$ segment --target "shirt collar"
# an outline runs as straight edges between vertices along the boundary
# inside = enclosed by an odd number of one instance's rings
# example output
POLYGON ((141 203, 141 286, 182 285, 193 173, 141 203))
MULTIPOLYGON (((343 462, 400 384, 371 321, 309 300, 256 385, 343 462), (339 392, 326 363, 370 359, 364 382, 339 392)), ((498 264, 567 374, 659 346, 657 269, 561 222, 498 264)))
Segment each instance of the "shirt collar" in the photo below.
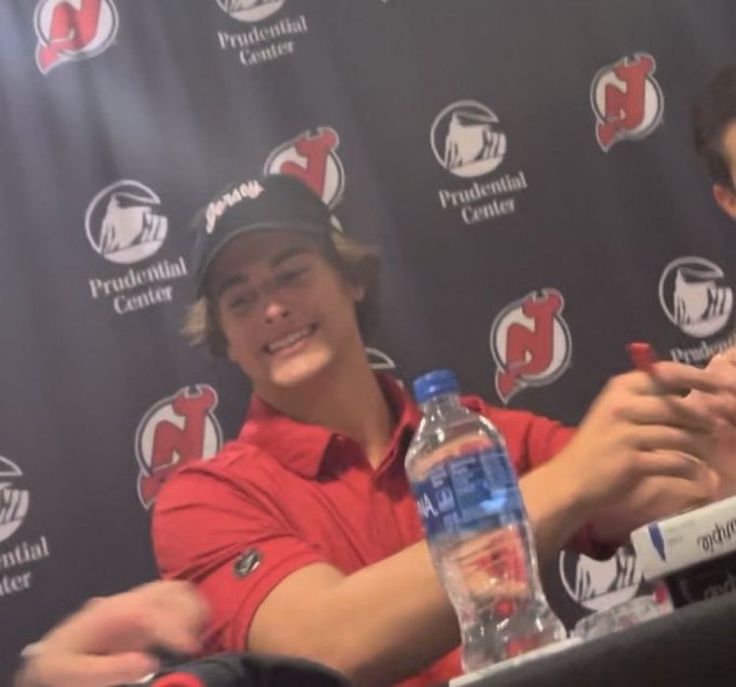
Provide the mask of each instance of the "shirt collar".
MULTIPOLYGON (((288 469, 310 480, 318 475, 324 458, 334 440, 353 441, 323 426, 299 422, 281 413, 254 394, 251 400, 246 420, 240 434, 240 439, 259 447, 288 469)), ((387 463, 393 463, 398 456, 402 457, 409 440, 417 427, 422 414, 406 390, 390 375, 377 372, 377 379, 386 398, 396 422, 392 435, 388 452, 379 470, 387 463)))

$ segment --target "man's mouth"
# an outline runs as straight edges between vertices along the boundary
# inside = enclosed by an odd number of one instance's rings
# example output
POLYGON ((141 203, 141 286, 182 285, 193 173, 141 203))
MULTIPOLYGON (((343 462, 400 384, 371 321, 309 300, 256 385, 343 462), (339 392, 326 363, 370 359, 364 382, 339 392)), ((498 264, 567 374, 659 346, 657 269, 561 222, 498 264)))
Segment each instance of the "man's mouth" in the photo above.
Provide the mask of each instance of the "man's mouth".
POLYGON ((264 346, 264 351, 269 354, 272 355, 289 348, 293 346, 312 335, 317 330, 317 325, 313 324, 293 332, 270 343, 264 346))

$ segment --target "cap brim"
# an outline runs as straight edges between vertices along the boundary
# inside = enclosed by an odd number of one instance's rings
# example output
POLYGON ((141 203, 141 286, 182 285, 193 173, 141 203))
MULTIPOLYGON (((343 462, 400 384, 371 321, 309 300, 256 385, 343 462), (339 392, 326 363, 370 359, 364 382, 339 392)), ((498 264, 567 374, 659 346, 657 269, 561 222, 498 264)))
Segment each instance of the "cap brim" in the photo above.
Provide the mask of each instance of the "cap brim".
POLYGON ((214 260, 227 245, 234 239, 247 233, 261 231, 291 231, 297 233, 303 233, 318 236, 328 236, 332 227, 306 222, 291 222, 287 224, 283 222, 260 222, 252 224, 248 224, 230 231, 209 251, 209 255, 206 261, 202 263, 196 276, 197 281, 196 288, 196 299, 203 296, 207 273, 214 260))

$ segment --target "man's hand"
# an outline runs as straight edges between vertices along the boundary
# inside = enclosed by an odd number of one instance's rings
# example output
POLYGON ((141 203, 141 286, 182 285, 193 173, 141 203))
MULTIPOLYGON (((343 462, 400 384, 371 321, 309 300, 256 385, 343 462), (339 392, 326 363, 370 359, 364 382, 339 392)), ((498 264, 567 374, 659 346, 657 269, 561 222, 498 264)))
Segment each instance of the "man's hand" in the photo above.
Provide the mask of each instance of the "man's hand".
POLYGON ((719 378, 723 388, 717 394, 692 391, 685 401, 700 412, 708 412, 714 417, 713 436, 713 447, 705 458, 719 478, 718 497, 722 498, 736 494, 736 392, 736 347, 713 357, 705 370, 719 378))
POLYGON ((77 612, 51 631, 32 647, 24 669, 16 678, 16 687, 104 687, 137 680, 159 668, 156 659, 146 653, 155 647, 185 654, 195 653, 199 647, 199 638, 206 616, 205 605, 187 582, 152 582, 115 596, 91 600, 77 612))
POLYGON ((564 481, 584 506, 582 511, 601 541, 619 541, 636 527, 660 516, 706 503, 717 497, 718 478, 707 462, 717 446, 713 431, 719 418, 727 412, 728 404, 723 397, 736 379, 727 381, 714 372, 672 362, 662 362, 655 365, 653 375, 638 370, 611 379, 593 404, 572 440, 554 461, 563 471, 564 481), (696 403, 680 395, 687 391, 709 401, 696 403))

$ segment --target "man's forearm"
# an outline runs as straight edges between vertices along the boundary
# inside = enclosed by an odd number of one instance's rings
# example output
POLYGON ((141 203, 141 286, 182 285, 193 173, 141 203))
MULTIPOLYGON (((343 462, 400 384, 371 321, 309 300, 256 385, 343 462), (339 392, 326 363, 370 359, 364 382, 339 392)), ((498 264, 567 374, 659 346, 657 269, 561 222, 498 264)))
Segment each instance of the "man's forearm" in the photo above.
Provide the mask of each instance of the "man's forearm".
POLYGON ((255 618, 249 634, 249 648, 254 651, 277 652, 301 655, 328 665, 344 673, 357 685, 388 685, 418 672, 459 644, 458 624, 453 609, 433 567, 426 543, 422 541, 390 557, 344 577, 327 565, 309 566, 286 579, 265 601, 255 618))
MULTIPOLYGON (((346 576, 326 564, 309 566, 286 579, 265 601, 255 619, 249 637, 249 648, 255 651, 281 652, 306 656, 333 667, 347 675, 358 685, 387 685, 418 672, 459 644, 459 631, 454 611, 434 569, 426 542, 422 541, 388 558, 346 576)), ((584 523, 587 515, 572 480, 560 466, 551 461, 523 478, 520 484, 532 525, 541 563, 549 561, 584 523)))
POLYGON ((576 480, 565 472, 561 465, 553 460, 524 475, 520 481, 520 487, 534 535, 538 558, 541 566, 549 562, 587 521, 590 514, 581 496, 576 480))
MULTIPOLYGON (((358 685, 388 684, 415 673, 459 644, 459 631, 455 613, 434 569, 427 544, 423 541, 402 552, 345 578, 335 589, 328 606, 344 627, 350 628, 352 618, 361 617, 364 636, 370 637, 375 653, 356 669, 354 679, 358 685), (376 609, 382 606, 384 610, 379 614, 376 609)), ((348 632, 347 642, 356 642, 355 651, 359 652, 360 634, 348 632)))

